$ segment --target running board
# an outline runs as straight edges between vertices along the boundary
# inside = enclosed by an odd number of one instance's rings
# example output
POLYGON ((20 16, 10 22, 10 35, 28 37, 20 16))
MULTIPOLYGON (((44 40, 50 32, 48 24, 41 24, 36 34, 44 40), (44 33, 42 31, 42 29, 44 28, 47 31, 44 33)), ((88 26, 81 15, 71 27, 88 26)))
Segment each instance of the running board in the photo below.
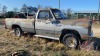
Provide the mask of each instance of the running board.
POLYGON ((40 35, 33 35, 36 37, 46 38, 55 40, 59 40, 59 38, 53 37, 46 36, 40 35))

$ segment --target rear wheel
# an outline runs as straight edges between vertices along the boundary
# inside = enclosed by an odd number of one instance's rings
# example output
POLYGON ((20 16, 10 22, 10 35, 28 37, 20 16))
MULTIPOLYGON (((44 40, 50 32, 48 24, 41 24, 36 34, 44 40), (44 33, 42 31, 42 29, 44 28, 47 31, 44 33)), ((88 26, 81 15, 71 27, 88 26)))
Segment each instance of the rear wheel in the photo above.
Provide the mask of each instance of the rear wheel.
POLYGON ((69 48, 74 49, 78 49, 79 47, 79 40, 77 36, 73 34, 66 34, 63 38, 63 44, 69 48))
POLYGON ((14 32, 15 36, 21 37, 23 33, 22 34, 22 30, 18 27, 19 28, 14 28, 14 32))

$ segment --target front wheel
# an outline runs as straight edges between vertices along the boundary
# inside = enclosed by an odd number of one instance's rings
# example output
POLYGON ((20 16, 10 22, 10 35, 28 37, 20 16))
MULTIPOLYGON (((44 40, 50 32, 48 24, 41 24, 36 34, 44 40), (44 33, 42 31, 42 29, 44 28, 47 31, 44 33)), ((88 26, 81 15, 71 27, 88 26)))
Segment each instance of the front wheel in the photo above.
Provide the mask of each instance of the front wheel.
POLYGON ((63 44, 69 48, 74 49, 78 49, 79 47, 79 40, 77 36, 73 34, 66 34, 63 38, 63 44))
POLYGON ((21 37, 22 35, 22 30, 19 28, 14 28, 14 32, 15 36, 21 37))

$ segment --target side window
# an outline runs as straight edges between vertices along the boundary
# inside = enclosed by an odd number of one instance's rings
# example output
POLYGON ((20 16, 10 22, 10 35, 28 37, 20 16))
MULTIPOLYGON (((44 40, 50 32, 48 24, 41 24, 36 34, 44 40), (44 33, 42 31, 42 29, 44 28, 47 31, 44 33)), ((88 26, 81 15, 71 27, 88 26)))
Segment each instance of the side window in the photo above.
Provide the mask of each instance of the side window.
POLYGON ((48 19, 53 18, 50 12, 51 11, 40 11, 38 17, 38 19, 48 19))

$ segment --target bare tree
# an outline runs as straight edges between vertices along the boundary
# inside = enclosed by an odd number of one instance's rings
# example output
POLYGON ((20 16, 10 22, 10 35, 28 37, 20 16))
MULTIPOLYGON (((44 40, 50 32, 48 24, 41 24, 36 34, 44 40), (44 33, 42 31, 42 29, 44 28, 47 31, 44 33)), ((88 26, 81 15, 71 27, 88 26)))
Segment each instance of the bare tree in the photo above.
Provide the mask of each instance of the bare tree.
POLYGON ((51 6, 47 6, 45 7, 46 9, 53 8, 51 6))
POLYGON ((22 14, 23 13, 27 13, 27 5, 25 4, 24 3, 21 9, 22 14))
POLYGON ((40 5, 38 5, 38 9, 41 9, 43 7, 40 5))
POLYGON ((7 7, 4 5, 2 8, 2 12, 4 15, 7 11, 7 7))
POLYGON ((69 8, 68 10, 67 8, 66 15, 67 13, 67 18, 70 19, 71 19, 72 10, 69 8))
POLYGON ((38 10, 38 8, 30 6, 28 6, 28 12, 29 14, 33 14, 37 12, 38 10))
POLYGON ((18 12, 18 8, 13 8, 13 12, 16 12, 14 13, 18 12))
POLYGON ((63 12, 61 13, 66 13, 65 10, 60 10, 63 12))
POLYGON ((67 17, 66 12, 66 10, 61 10, 65 17, 67 17))

